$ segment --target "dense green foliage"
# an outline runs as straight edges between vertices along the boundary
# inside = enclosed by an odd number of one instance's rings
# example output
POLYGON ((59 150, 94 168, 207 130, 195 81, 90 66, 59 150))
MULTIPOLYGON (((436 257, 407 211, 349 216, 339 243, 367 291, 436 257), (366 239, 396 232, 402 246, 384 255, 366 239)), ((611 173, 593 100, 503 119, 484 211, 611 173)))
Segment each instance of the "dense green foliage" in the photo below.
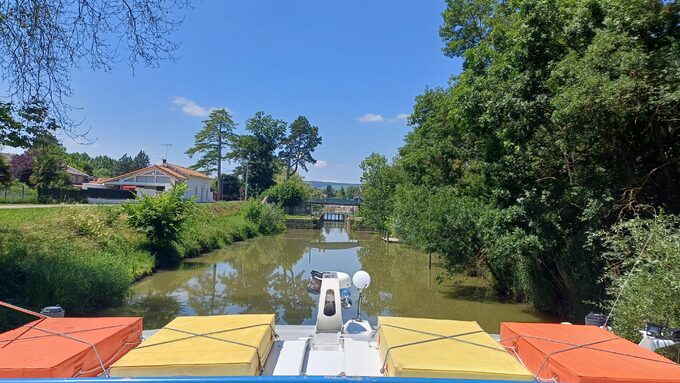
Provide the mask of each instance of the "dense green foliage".
POLYGON ((445 54, 464 58, 463 72, 452 78, 450 88, 428 89, 418 97, 408 123, 413 127, 393 164, 374 154, 363 163, 362 214, 375 229, 384 230, 393 227, 399 237, 418 247, 441 253, 449 269, 472 268, 491 273, 499 291, 562 315, 581 318, 584 301, 602 299, 605 286, 601 281, 605 259, 597 242, 588 241, 589 234, 608 229, 620 219, 646 213, 643 206, 662 207, 669 213, 680 213, 680 138, 677 131, 680 118, 680 7, 676 1, 567 0, 448 0, 441 31, 445 54))
POLYGON ((233 136, 232 149, 228 157, 239 163, 235 172, 244 182, 247 174, 249 196, 257 195, 275 184, 275 176, 279 167, 279 161, 275 154, 276 150, 280 145, 285 136, 286 130, 286 125, 285 121, 277 119, 260 111, 246 121, 245 127, 249 134, 233 136))
POLYGON ((0 146, 20 147, 27 148, 33 145, 39 137, 53 134, 59 127, 54 119, 48 116, 49 112, 47 108, 40 102, 36 102, 34 98, 31 102, 25 103, 21 108, 11 103, 5 102, 0 102, 0 146))
MULTIPOLYGON (((48 305, 61 304, 71 315, 86 314, 98 308, 121 304, 131 283, 154 270, 155 260, 145 234, 129 228, 127 215, 122 207, 83 206, 79 207, 60 207, 40 209, 16 209, 0 210, 0 270, 4 270, 0 282, 0 299, 35 310, 48 305)), ((259 233, 257 226, 245 220, 241 212, 241 202, 198 204, 183 225, 174 249, 183 257, 190 257, 252 237, 259 233)), ((15 317, 6 315, 6 310, 0 313, 0 328, 6 327, 15 317)))
POLYGON ((146 167, 150 165, 150 157, 141 149, 136 156, 132 157, 126 154, 117 160, 105 155, 100 155, 93 157, 84 152, 67 153, 65 156, 65 164, 82 171, 89 175, 99 178, 107 178, 123 174, 146 167))
POLYGON ((389 165, 386 157, 377 153, 373 153, 360 163, 360 167, 363 173, 361 177, 362 187, 362 195, 365 201, 361 206, 359 214, 361 215, 367 225, 379 231, 394 231, 389 219, 393 211, 394 195, 399 177, 397 168, 389 165))
POLYGON ((7 162, 4 156, 0 155, 0 186, 6 186, 10 183, 11 179, 10 166, 7 162))
MULTIPOLYGON (((648 219, 638 218, 615 224, 610 231, 597 233, 592 238, 603 243, 606 264, 604 278, 608 286, 609 298, 602 307, 613 317, 612 326, 617 333, 630 339, 635 339, 640 336, 638 331, 650 322, 674 328, 680 328, 680 249, 680 217, 661 215, 648 219)), ((680 352, 673 357, 680 361, 680 352)))
POLYGON ((254 198, 247 201, 243 208, 243 214, 246 220, 256 225, 259 232, 266 235, 282 232, 285 228, 285 214, 278 206, 261 202, 254 198))
MULTIPOLYGON (((222 174, 220 178, 221 181, 220 184, 222 196, 222 200, 238 200, 240 196, 240 192, 241 184, 239 179, 236 175, 232 174, 222 174)), ((217 184, 217 180, 213 180, 213 190, 218 190, 217 184)))
POLYGON ((185 183, 178 183, 169 191, 152 196, 147 194, 143 194, 137 197, 136 201, 123 204, 123 209, 128 215, 127 223, 132 228, 144 234, 151 246, 151 250, 155 255, 157 264, 164 266, 178 263, 181 257, 174 249, 192 210, 195 206, 194 200, 183 198, 187 187, 185 183))
POLYGON ((310 197, 310 188, 298 175, 292 175, 291 177, 281 180, 264 192, 268 197, 270 202, 275 203, 284 208, 289 208, 297 206, 310 197))
POLYGON ((32 174, 29 179, 31 183, 38 190, 39 194, 46 189, 63 187, 69 184, 70 179, 65 170, 64 160, 66 152, 64 147, 58 143, 54 137, 48 136, 42 136, 36 143, 29 152, 33 160, 32 174))

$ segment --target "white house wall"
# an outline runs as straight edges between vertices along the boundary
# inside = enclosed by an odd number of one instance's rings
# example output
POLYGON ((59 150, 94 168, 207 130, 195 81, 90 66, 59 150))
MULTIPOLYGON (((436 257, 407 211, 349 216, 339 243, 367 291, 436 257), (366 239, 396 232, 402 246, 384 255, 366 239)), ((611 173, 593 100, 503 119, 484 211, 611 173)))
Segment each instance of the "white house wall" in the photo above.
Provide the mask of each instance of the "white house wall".
POLYGON ((211 183, 211 179, 202 178, 194 177, 190 177, 187 182, 187 189, 185 193, 185 197, 189 198, 196 195, 196 202, 212 202, 212 194, 210 191, 211 183))

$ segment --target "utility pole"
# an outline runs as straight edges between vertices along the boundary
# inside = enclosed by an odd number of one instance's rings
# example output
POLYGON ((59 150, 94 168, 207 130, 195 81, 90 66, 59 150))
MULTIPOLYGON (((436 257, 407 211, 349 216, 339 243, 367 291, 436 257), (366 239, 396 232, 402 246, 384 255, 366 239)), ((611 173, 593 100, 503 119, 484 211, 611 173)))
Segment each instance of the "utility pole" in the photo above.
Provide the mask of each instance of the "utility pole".
POLYGON ((246 167, 245 186, 245 199, 247 202, 248 198, 248 184, 249 166, 249 158, 246 163, 246 167))

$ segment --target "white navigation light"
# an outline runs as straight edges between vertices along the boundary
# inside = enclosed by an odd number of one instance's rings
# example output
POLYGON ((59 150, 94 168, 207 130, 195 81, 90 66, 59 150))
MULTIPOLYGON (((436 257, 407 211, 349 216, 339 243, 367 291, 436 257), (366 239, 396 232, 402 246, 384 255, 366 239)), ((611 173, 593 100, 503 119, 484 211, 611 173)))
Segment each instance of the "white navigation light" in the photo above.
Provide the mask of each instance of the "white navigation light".
POLYGON ((353 275, 352 280, 352 281, 354 285, 357 289, 361 290, 365 289, 370 285, 371 279, 370 275, 366 272, 362 270, 360 270, 353 275))

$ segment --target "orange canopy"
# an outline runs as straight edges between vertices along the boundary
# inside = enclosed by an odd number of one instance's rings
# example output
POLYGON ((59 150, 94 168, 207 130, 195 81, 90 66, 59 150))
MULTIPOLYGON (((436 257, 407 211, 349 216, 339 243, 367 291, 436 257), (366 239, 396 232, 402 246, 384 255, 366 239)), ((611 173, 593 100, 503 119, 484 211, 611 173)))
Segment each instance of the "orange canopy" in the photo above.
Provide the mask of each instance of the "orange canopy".
POLYGON ((107 368, 127 352, 140 343, 142 331, 142 318, 46 318, 35 321, 13 330, 0 334, 0 378, 47 378, 92 377, 102 373, 101 363, 107 368))
POLYGON ((532 373, 540 379, 574 383, 612 383, 627 382, 680 383, 680 366, 665 358, 649 350, 643 348, 610 332, 595 326, 535 323, 501 323, 501 343, 518 357, 532 373))

